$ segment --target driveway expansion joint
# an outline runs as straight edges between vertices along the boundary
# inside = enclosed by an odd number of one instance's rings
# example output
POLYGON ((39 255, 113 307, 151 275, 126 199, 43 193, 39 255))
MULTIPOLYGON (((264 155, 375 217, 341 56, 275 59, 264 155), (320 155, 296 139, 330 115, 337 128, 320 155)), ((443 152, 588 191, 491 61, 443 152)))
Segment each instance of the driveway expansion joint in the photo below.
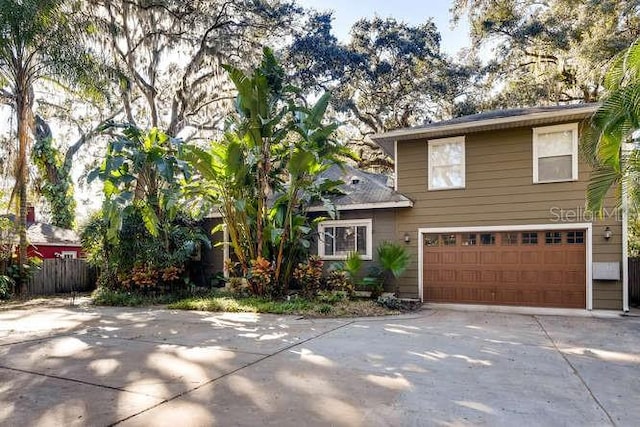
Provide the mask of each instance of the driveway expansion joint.
POLYGON ((547 338, 551 343, 553 347, 571 369, 573 373, 580 381, 584 387, 587 391, 589 395, 597 405, 603 412, 607 417, 612 426, 616 426, 617 425, 612 416, 606 409, 600 401, 595 395, 580 373, 577 369, 571 362, 565 353, 561 351, 544 326, 536 314, 531 317, 533 317, 547 338))
POLYGON ((329 334, 343 328, 356 323, 356 321, 352 320, 325 331, 296 343, 291 344, 276 351, 237 368, 217 377, 203 383, 189 390, 177 394, 167 399, 117 421, 115 423, 109 424, 109 427, 115 426, 135 417, 158 407, 169 402, 179 398, 234 374, 240 371, 285 352, 293 348, 329 334))
POLYGON ((151 395, 150 394, 137 392, 121 388, 77 379, 65 377, 33 371, 16 368, 3 365, 0 365, 0 369, 4 369, 10 371, 38 376, 65 381, 111 390, 145 396, 153 398, 162 399, 157 396, 151 395))

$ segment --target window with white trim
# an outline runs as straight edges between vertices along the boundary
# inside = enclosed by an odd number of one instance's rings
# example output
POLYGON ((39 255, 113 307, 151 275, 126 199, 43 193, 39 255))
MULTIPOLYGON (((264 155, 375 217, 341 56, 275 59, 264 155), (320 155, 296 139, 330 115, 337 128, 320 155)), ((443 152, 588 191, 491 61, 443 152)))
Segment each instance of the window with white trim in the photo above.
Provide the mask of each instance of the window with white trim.
POLYGON ((61 251, 60 256, 61 258, 66 259, 76 259, 77 257, 77 251, 61 251))
POLYGON ((428 141, 428 160, 429 164, 428 171, 428 190, 460 189, 465 188, 465 137, 454 137, 428 141))
POLYGON ((543 127, 533 129, 533 183, 539 183, 573 181, 578 179, 578 123, 543 127))
POLYGON ((372 219, 363 219, 361 220, 338 220, 321 222, 318 226, 319 237, 318 246, 318 254, 322 259, 333 260, 345 260, 350 252, 358 252, 364 260, 372 260, 372 219))

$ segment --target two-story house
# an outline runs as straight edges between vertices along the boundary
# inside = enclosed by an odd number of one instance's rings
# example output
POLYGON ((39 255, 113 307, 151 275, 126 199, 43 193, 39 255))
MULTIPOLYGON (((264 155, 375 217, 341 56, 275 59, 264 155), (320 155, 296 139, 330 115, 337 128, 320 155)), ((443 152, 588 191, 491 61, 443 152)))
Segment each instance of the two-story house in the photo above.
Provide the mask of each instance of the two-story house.
POLYGON ((602 219, 598 218, 585 209, 585 194, 590 177, 590 168, 579 156, 580 129, 597 108, 594 104, 495 111, 375 135, 373 139, 395 156, 395 189, 413 202, 413 207, 395 210, 396 241, 405 242, 412 255, 412 264, 399 283, 401 296, 419 298, 426 302, 490 304, 595 309, 628 309, 626 261, 626 217, 624 209, 617 209, 615 196, 609 199, 602 219))

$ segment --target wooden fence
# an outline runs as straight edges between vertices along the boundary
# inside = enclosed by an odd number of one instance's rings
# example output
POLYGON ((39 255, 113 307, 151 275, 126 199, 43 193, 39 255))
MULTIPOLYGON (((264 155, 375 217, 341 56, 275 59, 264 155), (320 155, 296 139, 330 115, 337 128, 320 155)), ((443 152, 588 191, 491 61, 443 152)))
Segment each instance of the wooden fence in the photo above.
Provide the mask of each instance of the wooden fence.
POLYGON ((96 279, 96 270, 88 265, 86 261, 82 259, 66 259, 59 258, 55 259, 45 259, 41 265, 41 269, 34 274, 29 283, 29 293, 32 295, 51 295, 59 293, 65 293, 77 291, 90 291, 95 289, 96 279))
POLYGON ((630 304, 636 306, 640 305, 640 258, 628 258, 629 278, 628 277, 629 284, 629 300, 630 304))

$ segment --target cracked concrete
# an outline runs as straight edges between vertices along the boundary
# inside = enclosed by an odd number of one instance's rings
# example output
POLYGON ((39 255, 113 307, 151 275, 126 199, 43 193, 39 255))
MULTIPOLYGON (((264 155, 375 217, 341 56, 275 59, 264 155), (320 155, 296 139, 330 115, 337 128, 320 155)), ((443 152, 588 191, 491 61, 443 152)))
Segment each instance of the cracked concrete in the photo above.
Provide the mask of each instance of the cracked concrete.
POLYGON ((431 309, 413 315, 370 319, 302 319, 288 316, 181 312, 159 309, 133 309, 57 306, 0 311, 0 426, 109 425, 141 426, 154 425, 276 425, 280 426, 317 425, 372 426, 381 425, 583 425, 638 425, 640 391, 640 318, 605 319, 455 311, 431 309))

